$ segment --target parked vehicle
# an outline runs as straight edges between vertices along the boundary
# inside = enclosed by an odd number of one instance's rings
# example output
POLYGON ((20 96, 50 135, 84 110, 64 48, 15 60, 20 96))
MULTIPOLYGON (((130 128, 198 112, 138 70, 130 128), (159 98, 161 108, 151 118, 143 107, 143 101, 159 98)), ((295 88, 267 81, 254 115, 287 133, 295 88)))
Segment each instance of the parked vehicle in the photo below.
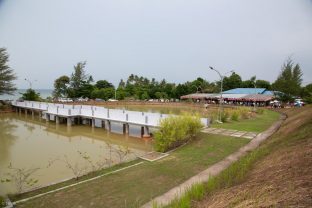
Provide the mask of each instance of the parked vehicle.
POLYGON ((113 99, 108 99, 108 102, 115 102, 119 100, 113 99))
POLYGON ((295 99, 294 104, 294 106, 299 107, 303 106, 306 104, 301 100, 303 99, 295 99))
POLYGON ((65 102, 65 103, 69 102, 73 102, 73 99, 69 98, 58 98, 58 100, 56 101, 61 102, 65 102))

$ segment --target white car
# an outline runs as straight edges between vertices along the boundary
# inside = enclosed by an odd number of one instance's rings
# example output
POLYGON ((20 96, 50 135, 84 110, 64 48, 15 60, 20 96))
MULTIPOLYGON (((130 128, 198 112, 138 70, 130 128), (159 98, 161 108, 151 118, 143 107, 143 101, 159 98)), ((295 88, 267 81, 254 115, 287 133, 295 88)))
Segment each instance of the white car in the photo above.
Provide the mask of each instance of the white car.
POLYGON ((72 102, 74 101, 70 98, 60 98, 59 97, 58 102, 72 102))
POLYGON ((108 99, 109 102, 115 102, 119 100, 113 99, 108 99))

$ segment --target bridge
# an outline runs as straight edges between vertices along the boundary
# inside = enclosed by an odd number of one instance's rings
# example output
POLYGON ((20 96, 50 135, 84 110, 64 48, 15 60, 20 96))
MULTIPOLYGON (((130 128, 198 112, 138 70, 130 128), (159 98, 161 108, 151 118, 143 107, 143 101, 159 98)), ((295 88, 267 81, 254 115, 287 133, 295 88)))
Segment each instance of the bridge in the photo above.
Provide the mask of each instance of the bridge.
MULTIPOLYGON (((154 113, 146 112, 133 111, 118 109, 111 109, 103 107, 98 106, 86 105, 76 105, 66 104, 52 103, 29 101, 20 102, 16 101, 12 101, 12 105, 16 111, 21 113, 23 110, 26 114, 29 112, 33 115, 36 113, 47 121, 54 121, 58 124, 66 121, 68 127, 74 124, 89 124, 93 127, 99 127, 106 128, 111 132, 111 122, 120 123, 123 125, 123 134, 129 134, 129 125, 135 125, 141 127, 141 136, 150 136, 150 128, 159 128, 161 120, 170 116, 169 114, 154 113)), ((201 118, 201 122, 204 127, 208 127, 210 122, 209 118, 201 118)))

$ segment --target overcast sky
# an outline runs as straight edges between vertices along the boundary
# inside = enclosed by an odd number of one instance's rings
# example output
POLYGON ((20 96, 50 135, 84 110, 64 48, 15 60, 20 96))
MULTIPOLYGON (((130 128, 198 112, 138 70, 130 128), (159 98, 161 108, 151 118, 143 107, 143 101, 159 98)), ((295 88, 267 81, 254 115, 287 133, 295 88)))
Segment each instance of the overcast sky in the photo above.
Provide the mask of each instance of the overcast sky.
POLYGON ((18 77, 16 84, 18 88, 28 88, 28 83, 23 79, 39 80, 33 84, 33 88, 53 88, 53 81, 61 75, 70 75, 73 70, 73 65, 80 61, 87 61, 86 71, 93 76, 95 80, 106 79, 113 83, 117 84, 121 78, 125 79, 132 73, 150 78, 165 79, 171 82, 183 82, 201 77, 213 82, 219 78, 216 73, 208 69, 210 65, 224 72, 234 69, 244 79, 248 79, 255 74, 260 79, 274 81, 278 75, 284 61, 290 56, 301 65, 304 75, 304 84, 312 81, 312 0, 187 0, 73 0, 21 0, 17 1, 9 0, 0 0, 0 47, 6 47, 10 56, 10 65, 15 71, 18 77))

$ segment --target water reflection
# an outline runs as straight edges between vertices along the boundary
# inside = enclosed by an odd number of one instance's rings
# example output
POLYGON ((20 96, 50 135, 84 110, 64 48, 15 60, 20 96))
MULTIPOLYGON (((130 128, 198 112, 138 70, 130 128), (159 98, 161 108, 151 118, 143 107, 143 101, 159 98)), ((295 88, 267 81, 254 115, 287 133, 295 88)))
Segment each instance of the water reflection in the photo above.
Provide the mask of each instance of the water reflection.
POLYGON ((2 115, 0 115, 0 162, 8 159, 10 152, 10 145, 11 147, 14 143, 17 137, 12 133, 14 133, 17 126, 11 122, 12 118, 2 115))

